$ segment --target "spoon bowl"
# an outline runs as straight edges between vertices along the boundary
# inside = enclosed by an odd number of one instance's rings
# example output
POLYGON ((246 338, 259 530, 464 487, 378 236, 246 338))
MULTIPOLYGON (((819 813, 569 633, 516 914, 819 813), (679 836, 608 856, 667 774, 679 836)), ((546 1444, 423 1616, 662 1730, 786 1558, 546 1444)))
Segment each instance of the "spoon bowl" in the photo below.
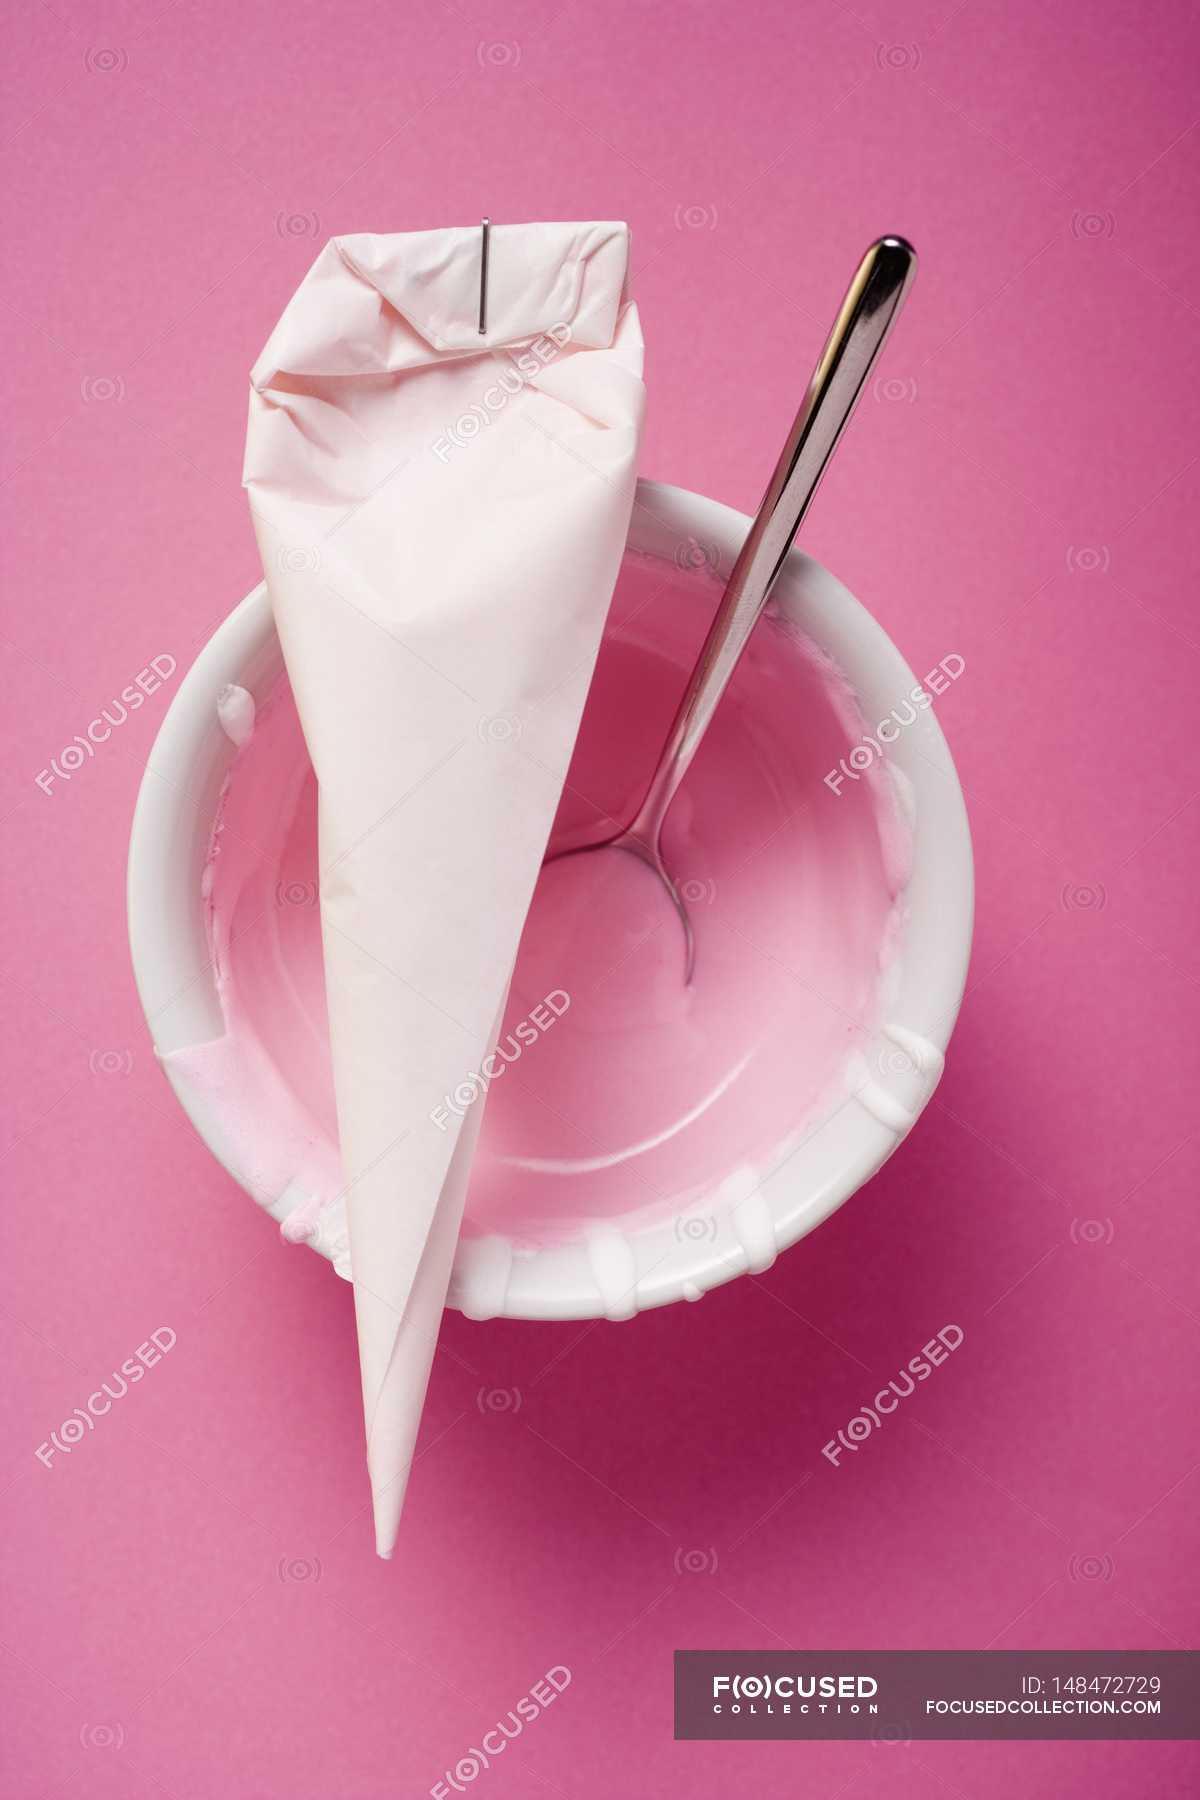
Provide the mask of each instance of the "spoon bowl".
POLYGON ((640 816, 634 824, 609 838, 560 851, 545 860, 543 867, 602 852, 624 853, 634 856, 648 867, 662 884, 678 916, 684 936, 685 964, 685 984, 691 984, 695 962, 695 936, 686 904, 667 868, 661 854, 658 830, 649 831, 641 824, 640 816))

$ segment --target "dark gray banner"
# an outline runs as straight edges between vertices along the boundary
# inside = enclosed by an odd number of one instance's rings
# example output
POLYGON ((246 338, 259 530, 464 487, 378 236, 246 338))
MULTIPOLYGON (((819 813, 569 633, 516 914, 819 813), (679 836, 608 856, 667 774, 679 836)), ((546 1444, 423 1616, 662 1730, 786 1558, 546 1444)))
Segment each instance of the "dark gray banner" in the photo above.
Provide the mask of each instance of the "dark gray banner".
POLYGON ((1200 1737, 1200 1652, 1003 1651, 676 1651, 675 1656, 675 1738, 680 1739, 850 1739, 901 1742, 938 1739, 1194 1739, 1200 1737))

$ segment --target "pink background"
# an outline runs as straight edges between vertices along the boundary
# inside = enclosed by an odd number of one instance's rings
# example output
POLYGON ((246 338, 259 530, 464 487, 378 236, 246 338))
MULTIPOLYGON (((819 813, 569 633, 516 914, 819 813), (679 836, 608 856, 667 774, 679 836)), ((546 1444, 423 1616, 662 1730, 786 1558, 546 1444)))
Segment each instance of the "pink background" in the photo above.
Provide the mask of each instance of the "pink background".
POLYGON ((489 1796, 702 1795, 1144 1797, 1197 1791, 1189 1745, 689 1745, 671 1741, 671 1651, 678 1646, 1148 1647, 1194 1643, 1197 1605, 1196 986, 1197 407, 1197 22, 1190 4, 1045 6, 1044 0, 814 0, 671 6, 468 0, 423 5, 49 0, 11 9, 2 206, 6 253, 3 488, 7 574, 4 931, 6 1252, 5 1797, 360 1800, 426 1793, 553 1664, 571 1668, 572 1686, 470 1790, 489 1796), (911 234, 924 260, 909 308, 819 502, 805 540, 870 605, 919 671, 956 652, 967 671, 940 704, 976 830, 980 907, 970 987, 943 1086, 911 1140, 864 1192, 765 1275, 618 1327, 446 1322, 399 1554, 384 1568, 370 1545, 350 1293, 315 1256, 289 1248, 195 1140, 155 1066, 128 970, 122 886, 130 809, 169 692, 156 695, 68 783, 34 777, 154 655, 188 660, 258 574, 240 476, 247 369, 325 236, 497 219, 628 217, 650 357, 645 472, 752 509, 856 255, 882 229, 911 234), (892 1421, 834 1470, 820 1448, 937 1329, 953 1321, 965 1344, 892 1421), (44 1466, 34 1451, 159 1326, 179 1343, 75 1449, 44 1466))

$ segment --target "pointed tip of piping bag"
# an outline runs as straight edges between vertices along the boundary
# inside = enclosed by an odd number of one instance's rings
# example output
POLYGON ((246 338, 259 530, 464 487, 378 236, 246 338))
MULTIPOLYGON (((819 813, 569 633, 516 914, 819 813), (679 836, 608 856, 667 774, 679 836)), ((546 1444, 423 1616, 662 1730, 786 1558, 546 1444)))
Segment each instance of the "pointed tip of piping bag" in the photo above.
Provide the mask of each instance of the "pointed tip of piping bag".
POLYGON ((377 1557, 385 1561, 392 1560, 397 1542, 399 1521, 398 1512, 394 1518, 389 1507, 387 1518, 381 1517, 378 1497, 376 1502, 375 1545, 377 1557))
POLYGON ((376 1553, 382 1560, 391 1560, 397 1543, 409 1472, 406 1467, 401 1477, 374 1491, 373 1502, 376 1553))

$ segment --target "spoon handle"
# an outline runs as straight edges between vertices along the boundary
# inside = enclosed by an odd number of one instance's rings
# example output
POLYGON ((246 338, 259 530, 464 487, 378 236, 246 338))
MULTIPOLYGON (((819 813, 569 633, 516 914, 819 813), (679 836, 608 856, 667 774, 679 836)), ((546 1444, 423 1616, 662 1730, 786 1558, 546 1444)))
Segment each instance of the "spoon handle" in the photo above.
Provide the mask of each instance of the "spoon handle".
POLYGON ((868 249, 854 277, 758 511, 733 568, 722 601, 699 656, 645 798, 630 832, 654 843, 666 811, 686 773, 770 593, 831 456, 910 287, 917 265, 915 250, 902 238, 885 236, 868 249))

